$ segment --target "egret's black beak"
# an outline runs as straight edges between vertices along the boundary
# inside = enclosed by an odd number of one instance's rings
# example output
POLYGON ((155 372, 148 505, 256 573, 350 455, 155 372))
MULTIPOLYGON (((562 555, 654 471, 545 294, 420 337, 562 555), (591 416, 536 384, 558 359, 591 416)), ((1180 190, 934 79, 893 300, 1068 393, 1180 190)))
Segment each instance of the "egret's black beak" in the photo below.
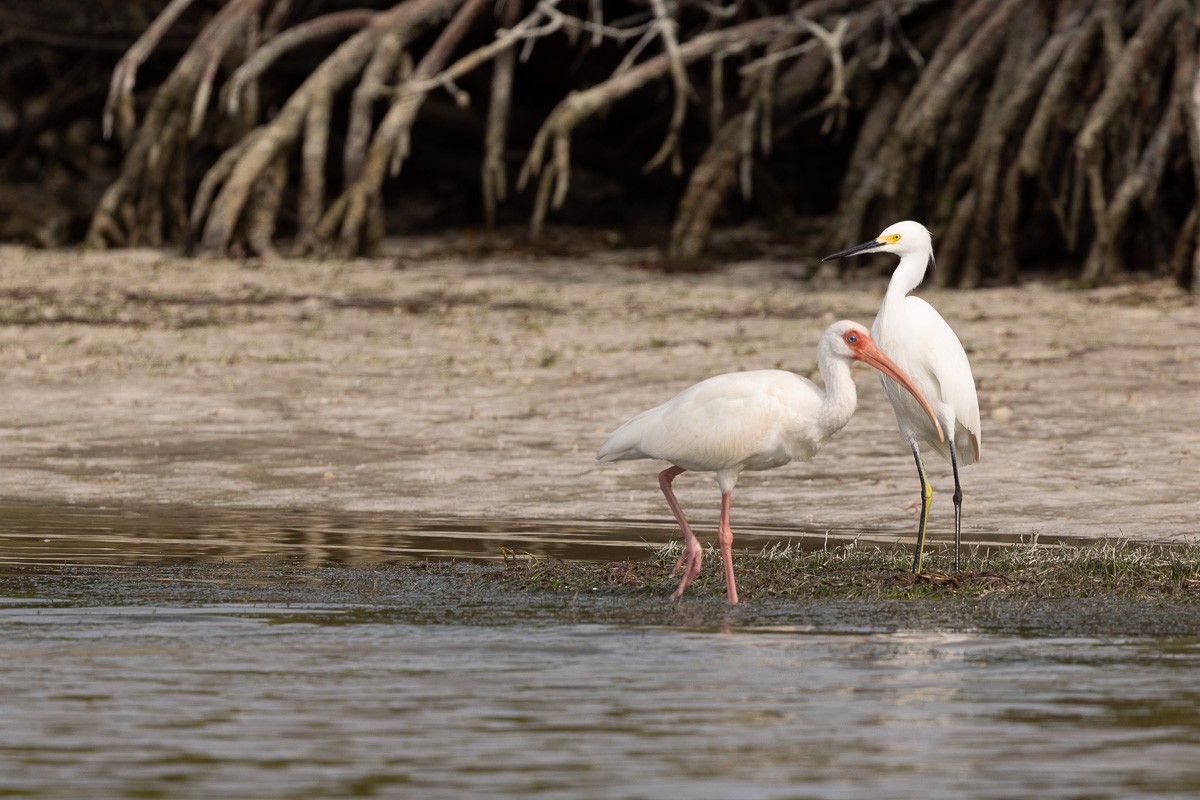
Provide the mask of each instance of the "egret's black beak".
POLYGON ((882 243, 874 239, 838 252, 824 257, 821 261, 827 261, 835 259, 839 259, 856 254, 873 251, 876 248, 882 246, 882 243))

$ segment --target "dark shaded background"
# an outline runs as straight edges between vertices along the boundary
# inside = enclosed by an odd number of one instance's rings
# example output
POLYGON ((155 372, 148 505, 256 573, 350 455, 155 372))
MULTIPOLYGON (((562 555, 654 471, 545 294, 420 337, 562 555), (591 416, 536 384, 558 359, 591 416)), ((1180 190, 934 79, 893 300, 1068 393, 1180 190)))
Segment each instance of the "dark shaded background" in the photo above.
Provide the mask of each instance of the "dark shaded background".
MULTIPOLYGON (((122 146, 101 136, 101 113, 113 66, 166 3, 162 0, 75 2, 68 0, 10 0, 0 7, 0 240, 47 247, 80 244, 100 195, 121 170, 122 146)), ((822 130, 823 118, 805 108, 775 121, 780 134, 771 153, 755 158, 753 196, 730 192, 715 220, 718 228, 756 223, 732 245, 715 242, 706 254, 717 259, 767 250, 775 254, 846 245, 847 233, 830 220, 838 214, 841 183, 866 111, 889 82, 910 88, 918 78, 918 69, 900 59, 847 92, 852 104, 840 129, 822 130)), ((622 100, 608 113, 579 126, 573 139, 571 192, 564 208, 551 213, 550 224, 619 231, 621 244, 660 244, 664 241, 692 170, 711 141, 703 98, 693 98, 683 141, 684 174, 643 168, 666 132, 673 89, 667 80, 622 100)), ((385 191, 388 236, 480 229, 484 221, 479 177, 488 77, 482 69, 461 82, 473 103, 460 109, 444 91, 431 93, 414 128, 412 156, 385 191)), ((564 95, 605 80, 625 52, 611 43, 595 47, 558 36, 541 41, 517 71, 508 163, 511 183, 539 126, 564 95)), ((1181 284, 1190 285, 1192 273, 1171 250, 1195 202, 1196 192, 1181 131, 1151 205, 1138 204, 1118 243, 1124 267, 1117 277, 1174 274, 1181 284)), ((1060 235, 1053 213, 1033 203, 1016 248, 1021 273, 1075 274, 1087 254, 1091 229, 1086 218, 1078 225, 1084 236, 1070 242, 1060 235)), ((190 43, 222 3, 218 0, 197 0, 139 71, 137 95, 140 113, 190 43)), ((326 41, 296 51, 264 74, 262 106, 268 117, 332 48, 326 41)), ((940 236, 954 211, 925 192, 906 202, 871 208, 862 225, 864 238, 900 216, 918 216, 940 236)), ((949 123, 919 171, 931 183, 943 183, 965 156, 972 137, 949 123)), ((188 181, 193 187, 231 139, 218 113, 212 113, 188 154, 188 181)), ((927 56, 945 30, 945 18, 969 4, 931 2, 907 18, 906 33, 927 56)), ((498 215, 499 228, 521 235, 530 218, 533 192, 511 190, 498 215)), ((1142 106, 1169 91, 1171 60, 1165 55, 1143 79, 1142 106)), ((1116 3, 1115 29, 1132 38, 1152 2, 1116 3)), ((297 0, 290 18, 300 20, 344 8, 390 4, 297 0)), ((331 131, 330 186, 339 186, 337 160, 346 107, 341 103, 331 131)), ((1029 2, 1029 9, 1052 20, 1080 2, 1029 2)), ((975 82, 957 102, 982 109, 988 95, 987 82, 975 82)), ((294 203, 285 200, 276 233, 283 240, 295 233, 294 203)), ((489 40, 495 23, 475 29, 458 54, 489 40)), ((1066 143, 1080 123, 1078 108, 1069 108, 1062 121, 1066 143)), ((1080 93, 1098 95, 1107 80, 1101 71, 1080 93)), ((607 3, 610 19, 644 4, 607 3)), ((763 3, 762 13, 786 11, 787 3, 763 3)), ((1186 3, 1188 24, 1195 28, 1195 3, 1186 3)), ((1132 126, 1144 108, 1129 108, 1132 126)), ((1033 199, 1039 190, 1032 185, 1022 190, 1033 199)), ((1093 58, 1112 60, 1098 49, 1093 58)))

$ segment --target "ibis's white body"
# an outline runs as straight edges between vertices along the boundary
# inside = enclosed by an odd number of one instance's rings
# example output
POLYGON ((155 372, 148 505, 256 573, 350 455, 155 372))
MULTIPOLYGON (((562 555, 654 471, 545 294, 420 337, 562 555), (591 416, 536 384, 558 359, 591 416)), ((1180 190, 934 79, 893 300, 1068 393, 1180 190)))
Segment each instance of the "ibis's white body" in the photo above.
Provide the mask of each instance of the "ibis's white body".
POLYGON ((783 370, 759 370, 718 375, 695 384, 664 403, 634 417, 610 434, 597 455, 599 462, 647 458, 664 460, 685 470, 715 472, 722 492, 732 491, 742 470, 765 470, 782 466, 794 460, 810 460, 829 437, 846 425, 856 407, 856 391, 847 361, 821 365, 826 382, 825 392, 804 377, 783 370))

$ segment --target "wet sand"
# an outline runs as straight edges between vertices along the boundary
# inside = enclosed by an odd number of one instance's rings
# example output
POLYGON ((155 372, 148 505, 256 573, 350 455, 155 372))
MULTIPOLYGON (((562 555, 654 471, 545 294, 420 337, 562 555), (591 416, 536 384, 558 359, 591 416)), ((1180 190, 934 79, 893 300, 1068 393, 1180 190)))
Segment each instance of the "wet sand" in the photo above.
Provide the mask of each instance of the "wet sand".
MULTIPOLYGON (((7 399, 0 425, 0 486, 5 500, 50 505, 158 504, 377 512, 403 520, 450 516, 520 520, 633 520, 673 528, 648 461, 596 467, 592 456, 609 429, 706 375, 737 369, 781 367, 815 377, 815 341, 826 324, 843 317, 871 322, 885 279, 857 272, 838 283, 803 280, 812 264, 758 261, 725 265, 708 274, 663 274, 638 267, 645 253, 597 251, 562 257, 519 254, 470 257, 435 247, 403 258, 327 262, 186 260, 156 251, 102 253, 44 252, 0 248, 0 355, 7 399)), ((983 413, 983 461, 965 470, 965 535, 976 542, 1039 534, 1179 541, 1200 534, 1200 432, 1195 411, 1200 393, 1200 306, 1164 282, 1076 292, 1034 282, 1018 288, 922 292, 956 328, 972 359, 983 413)), ((735 495, 734 526, 907 539, 914 529, 915 474, 875 375, 859 369, 860 411, 811 463, 744 476, 735 495)), ((706 539, 716 514, 716 493, 709 477, 677 480, 683 502, 706 539)), ((931 537, 944 539, 951 520, 949 466, 930 461, 935 490, 931 537)))

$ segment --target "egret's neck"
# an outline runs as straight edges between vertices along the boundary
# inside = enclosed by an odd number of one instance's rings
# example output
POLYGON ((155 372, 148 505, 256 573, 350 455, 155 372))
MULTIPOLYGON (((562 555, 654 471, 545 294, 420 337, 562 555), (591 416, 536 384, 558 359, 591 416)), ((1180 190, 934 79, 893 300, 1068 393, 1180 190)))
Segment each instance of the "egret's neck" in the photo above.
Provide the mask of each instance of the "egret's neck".
POLYGON ((840 430, 848 423, 856 408, 857 398, 856 387, 852 376, 850 363, 843 359, 837 358, 821 361, 820 370, 825 386, 825 394, 819 414, 818 423, 822 442, 840 430))
POLYGON ((891 278, 886 294, 886 301, 893 302, 901 299, 922 283, 929 261, 929 254, 924 252, 906 254, 901 259, 891 278))
POLYGON ((908 294, 920 284, 924 277, 929 258, 927 253, 910 253, 902 257, 891 278, 883 301, 872 327, 872 334, 884 347, 889 337, 886 325, 889 309, 899 308, 908 294))

